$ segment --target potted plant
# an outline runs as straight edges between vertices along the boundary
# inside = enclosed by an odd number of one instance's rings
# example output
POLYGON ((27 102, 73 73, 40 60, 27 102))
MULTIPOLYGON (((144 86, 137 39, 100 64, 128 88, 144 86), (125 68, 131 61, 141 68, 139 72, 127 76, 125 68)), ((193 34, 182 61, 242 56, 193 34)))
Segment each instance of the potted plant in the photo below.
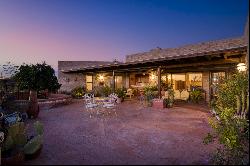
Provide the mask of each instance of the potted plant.
POLYGON ((153 96, 153 91, 149 90, 148 89, 145 93, 146 100, 147 102, 147 106, 151 107, 153 103, 152 104, 153 96))
POLYGON ((194 89, 194 90, 190 92, 190 97, 192 102, 196 103, 200 103, 198 102, 201 101, 203 98, 202 93, 203 93, 201 89, 194 89))
POLYGON ((173 86, 170 86, 167 91, 168 92, 168 96, 166 102, 166 107, 169 108, 173 107, 174 101, 174 91, 172 87, 173 86))
POLYGON ((37 96, 37 91, 35 90, 31 90, 30 93, 29 99, 30 103, 29 104, 29 108, 27 112, 29 118, 37 118, 40 110, 38 103, 37 96))
POLYGON ((117 97, 118 95, 117 103, 120 103, 124 101, 125 95, 126 97, 125 90, 122 88, 118 88, 116 91, 117 97))

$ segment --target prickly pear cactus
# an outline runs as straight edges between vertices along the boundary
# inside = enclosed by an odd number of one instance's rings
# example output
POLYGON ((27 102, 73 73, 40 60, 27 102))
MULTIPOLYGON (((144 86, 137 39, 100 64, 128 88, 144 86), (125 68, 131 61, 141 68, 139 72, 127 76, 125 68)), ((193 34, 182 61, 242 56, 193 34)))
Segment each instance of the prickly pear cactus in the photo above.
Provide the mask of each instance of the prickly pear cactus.
POLYGON ((28 155, 34 154, 41 146, 42 144, 42 137, 43 136, 39 135, 35 137, 30 140, 24 147, 24 153, 28 155))
POLYGON ((19 123, 18 123, 11 125, 8 129, 8 135, 12 137, 13 138, 18 134, 19 130, 19 123))
POLYGON ((39 135, 43 135, 43 126, 41 122, 37 121, 34 123, 34 127, 35 129, 37 134, 39 135))
POLYGON ((3 150, 6 151, 12 149, 14 146, 14 142, 11 136, 9 134, 6 138, 6 139, 3 145, 3 150))
POLYGON ((248 113, 249 109, 249 93, 247 96, 247 100, 246 103, 247 101, 246 106, 246 113, 248 113))
POLYGON ((24 133, 20 133, 19 135, 18 133, 14 139, 15 144, 20 146, 24 146, 27 142, 27 138, 25 134, 24 133))

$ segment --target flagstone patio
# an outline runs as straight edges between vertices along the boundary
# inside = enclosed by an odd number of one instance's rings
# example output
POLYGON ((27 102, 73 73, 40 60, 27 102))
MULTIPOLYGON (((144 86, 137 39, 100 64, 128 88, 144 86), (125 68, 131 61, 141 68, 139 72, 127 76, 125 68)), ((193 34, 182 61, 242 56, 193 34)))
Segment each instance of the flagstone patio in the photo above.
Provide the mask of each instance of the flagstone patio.
MULTIPOLYGON (((83 165, 86 164, 96 165, 105 164, 208 164, 209 153, 216 148, 214 144, 208 146, 203 144, 203 138, 211 129, 207 123, 207 119, 210 114, 206 108, 195 106, 175 106, 175 108, 158 110, 141 106, 134 100, 122 102, 117 109, 117 116, 104 117, 102 118, 98 117, 90 118, 88 113, 85 109, 82 101, 76 100, 72 104, 47 110, 41 110, 37 120, 41 121, 44 125, 44 144, 42 152, 37 159, 25 162, 25 164, 79 164, 83 165)), ((29 124, 35 120, 29 120, 29 124)))

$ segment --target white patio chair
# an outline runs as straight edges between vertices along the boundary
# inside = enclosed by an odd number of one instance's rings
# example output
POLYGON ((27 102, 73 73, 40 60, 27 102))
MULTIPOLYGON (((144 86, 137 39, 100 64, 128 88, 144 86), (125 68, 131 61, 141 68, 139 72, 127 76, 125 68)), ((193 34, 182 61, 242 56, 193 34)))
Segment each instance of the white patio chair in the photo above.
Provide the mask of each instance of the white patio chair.
POLYGON ((132 95, 133 96, 134 96, 133 91, 132 89, 127 89, 126 96, 129 96, 131 100, 132 95))
POLYGON ((113 93, 109 95, 109 100, 108 101, 103 103, 103 108, 108 109, 106 110, 110 115, 111 111, 112 110, 113 110, 115 114, 116 115, 117 115, 116 112, 116 108, 115 110, 116 106, 117 102, 116 104, 118 98, 117 94, 113 93))
POLYGON ((92 116, 91 112, 93 109, 97 109, 98 107, 98 103, 97 105, 94 101, 94 95, 92 94, 86 94, 82 97, 84 97, 85 103, 85 108, 86 108, 89 113, 90 111, 90 118, 92 116))

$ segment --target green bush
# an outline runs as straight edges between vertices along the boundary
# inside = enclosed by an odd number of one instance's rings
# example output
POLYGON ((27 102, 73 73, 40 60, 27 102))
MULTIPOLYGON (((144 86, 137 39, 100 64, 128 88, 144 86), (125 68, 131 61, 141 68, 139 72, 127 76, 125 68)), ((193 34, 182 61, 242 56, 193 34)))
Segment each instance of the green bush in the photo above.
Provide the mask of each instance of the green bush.
POLYGON ((152 104, 152 99, 157 98, 158 95, 157 86, 153 86, 147 85, 149 86, 145 86, 143 90, 146 98, 147 103, 150 107, 152 104))
POLYGON ((216 108, 218 112, 220 108, 230 108, 237 109, 237 95, 240 99, 241 100, 244 95, 245 97, 244 102, 240 101, 240 103, 245 105, 246 107, 246 100, 248 85, 248 77, 246 73, 235 73, 237 74, 233 74, 230 79, 228 79, 224 80, 224 82, 218 86, 218 93, 217 95, 216 108))
POLYGON ((212 118, 208 120, 212 128, 214 129, 212 133, 208 133, 207 137, 204 139, 204 143, 213 142, 218 137, 219 143, 223 145, 223 148, 218 148, 212 157, 213 164, 224 165, 249 165, 249 120, 247 119, 248 109, 248 99, 247 95, 248 87, 248 75, 245 73, 236 73, 229 78, 225 80, 220 84, 218 86, 218 90, 217 99, 212 103, 219 118, 219 120, 212 118))
POLYGON ((173 86, 170 86, 167 88, 168 96, 167 98, 163 98, 163 100, 165 107, 169 108, 173 107, 174 101, 174 91, 172 87, 173 86))
POLYGON ((119 88, 117 89, 116 89, 115 93, 119 96, 117 97, 124 99, 126 95, 125 91, 127 90, 124 88, 119 88))
POLYGON ((190 97, 191 101, 197 103, 203 99, 203 95, 202 94, 203 92, 201 90, 197 89, 194 90, 190 92, 190 97))
POLYGON ((145 91, 143 92, 152 91, 158 91, 158 90, 157 86, 154 86, 149 85, 145 86, 143 90, 145 91))
POLYGON ((94 88, 93 91, 94 95, 97 97, 105 97, 109 96, 112 92, 112 90, 109 86, 105 85, 103 86, 99 86, 94 88))
POLYGON ((71 96, 74 98, 81 98, 84 94, 84 88, 80 87, 78 87, 74 88, 71 92, 71 96))

